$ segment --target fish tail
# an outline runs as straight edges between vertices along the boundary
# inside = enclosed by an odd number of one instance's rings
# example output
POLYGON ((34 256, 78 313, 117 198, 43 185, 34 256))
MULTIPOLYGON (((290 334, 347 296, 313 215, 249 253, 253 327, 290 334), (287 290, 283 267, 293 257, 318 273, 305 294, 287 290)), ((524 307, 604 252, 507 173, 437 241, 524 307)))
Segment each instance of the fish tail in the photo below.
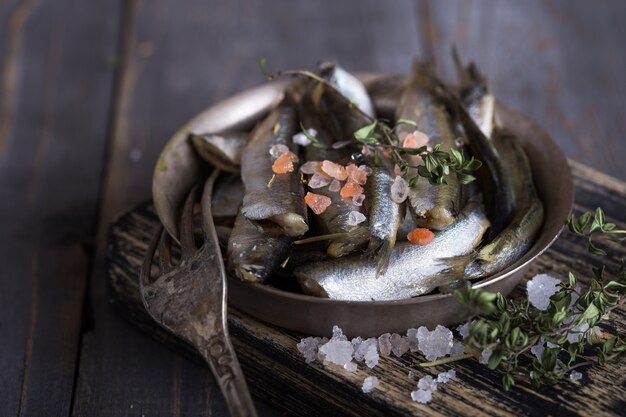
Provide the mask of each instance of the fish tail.
POLYGON ((376 260, 377 266, 376 271, 377 277, 385 274, 388 268, 391 255, 393 248, 395 245, 395 240, 371 237, 368 247, 365 253, 365 255, 376 260))
POLYGON ((333 257, 339 257, 353 252, 364 245, 370 238, 369 230, 367 227, 359 226, 345 233, 341 236, 331 242, 327 249, 328 256, 333 257))

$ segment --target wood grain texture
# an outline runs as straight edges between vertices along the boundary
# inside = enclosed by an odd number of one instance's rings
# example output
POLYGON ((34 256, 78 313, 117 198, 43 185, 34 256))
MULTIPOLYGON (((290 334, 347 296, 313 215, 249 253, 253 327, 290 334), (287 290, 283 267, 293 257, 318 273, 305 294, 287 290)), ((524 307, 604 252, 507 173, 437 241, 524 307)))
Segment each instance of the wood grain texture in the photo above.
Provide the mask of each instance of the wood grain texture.
MULTIPOLYGON (((378 366, 370 370, 361 365, 355 374, 316 363, 307 366, 294 347, 302 336, 257 321, 231 308, 229 325, 234 344, 251 388, 256 395, 291 414, 313 416, 323 413, 327 415, 488 415, 492 416, 531 415, 622 415, 626 382, 626 365, 607 365, 601 368, 585 368, 583 380, 578 385, 566 380, 556 386, 537 389, 523 383, 508 393, 501 390, 501 374, 489 370, 472 359, 425 370, 417 365, 425 360, 421 355, 408 353, 401 358, 391 357, 383 358, 378 366), (440 385, 431 404, 424 406, 411 401, 410 392, 415 389, 415 382, 408 379, 410 369, 420 377, 429 374, 434 376, 451 367, 457 371, 458 378, 448 385, 440 385), (367 375, 374 375, 381 380, 380 388, 368 395, 361 393, 360 386, 367 375)), ((119 308, 130 320, 154 337, 172 347, 193 356, 190 350, 154 325, 143 309, 138 293, 137 278, 144 253, 158 223, 150 205, 143 205, 118 219, 111 229, 108 262, 108 277, 119 308)), ((578 197, 574 211, 591 210, 601 201, 606 208, 609 218, 621 227, 626 227, 626 183, 605 176, 574 162, 572 166, 578 197)), ((574 272, 581 282, 587 282, 591 266, 596 260, 587 253, 584 242, 566 232, 552 247, 533 264, 528 276, 542 272, 564 278, 569 270, 574 272)), ((615 309, 611 321, 605 330, 614 334, 626 332, 626 307, 615 309)), ((609 243, 607 247, 612 255, 609 264, 616 267, 618 259, 626 254, 624 245, 609 243)), ((516 296, 524 296, 526 286, 523 282, 516 290, 516 296)))
POLYGON ((614 2, 592 8, 585 0, 565 1, 548 1, 500 2, 496 0, 474 0, 459 2, 452 0, 423 2, 422 8, 429 18, 427 28, 422 30, 432 44, 433 56, 448 80, 455 77, 449 48, 455 43, 464 60, 474 60, 489 79, 498 98, 536 122, 553 137, 569 157, 621 179, 626 179, 626 142, 622 138, 626 116, 626 78, 620 75, 626 66, 626 56, 622 43, 623 22, 626 17, 626 2, 614 2))
POLYGON ((392 9, 375 0, 340 2, 291 2, 215 1, 208 4, 199 0, 182 3, 173 1, 127 1, 123 19, 123 42, 112 128, 110 158, 107 165, 98 236, 99 245, 93 269, 92 283, 93 329, 85 334, 73 415, 98 416, 118 416, 140 412, 150 416, 189 415, 225 415, 225 405, 209 373, 168 350, 158 347, 123 321, 110 309, 104 286, 103 263, 106 232, 113 215, 126 207, 149 198, 151 173, 158 154, 171 133, 192 116, 212 103, 235 92, 264 81, 258 66, 259 57, 265 56, 271 68, 312 67, 321 57, 336 58, 348 68, 379 70, 406 71, 418 46, 413 4, 410 0, 401 1, 392 9), (357 46, 367 49, 367 53, 357 53, 357 46), (362 24, 375 19, 376 25, 362 24))
POLYGON ((118 29, 115 2, 92 4, 76 0, 42 1, 3 1, 0 6, 0 193, 0 260, 3 266, 0 282, 0 333, 2 337, 2 352, 0 356, 0 416, 51 415, 69 416, 82 326, 87 273, 90 261, 88 251, 93 235, 106 137, 105 133, 113 74, 105 62, 114 54, 118 29))

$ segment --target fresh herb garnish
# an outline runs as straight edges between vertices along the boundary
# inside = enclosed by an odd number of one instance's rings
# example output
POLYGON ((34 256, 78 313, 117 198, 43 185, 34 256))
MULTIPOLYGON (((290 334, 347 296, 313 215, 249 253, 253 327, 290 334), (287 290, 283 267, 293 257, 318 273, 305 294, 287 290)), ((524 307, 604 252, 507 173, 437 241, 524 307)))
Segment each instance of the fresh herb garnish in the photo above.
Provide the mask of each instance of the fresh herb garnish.
MULTIPOLYGON (((570 271, 567 281, 561 283, 557 292, 551 296, 548 308, 544 311, 535 307, 526 299, 507 299, 500 294, 489 293, 480 289, 472 289, 469 284, 465 289, 455 291, 454 296, 466 309, 467 322, 469 326, 469 336, 465 341, 466 351, 473 353, 491 350, 487 367, 505 372, 502 381, 505 391, 518 381, 525 380, 537 386, 543 383, 553 383, 562 379, 573 370, 584 366, 626 360, 626 343, 622 337, 603 334, 596 326, 609 318, 611 310, 626 302, 626 272, 622 260, 622 267, 608 278, 605 266, 592 268, 593 276, 584 290, 570 271), (532 347, 547 342, 539 359, 529 353, 532 347)), ((593 243, 592 236, 616 240, 615 235, 626 234, 626 230, 616 230, 615 224, 605 222, 604 213, 599 207, 595 213, 587 212, 578 217, 572 215, 566 222, 572 232, 588 239, 588 252, 595 256, 605 256, 606 252, 593 243)))
POLYGON ((378 119, 370 124, 361 128, 354 132, 354 138, 359 142, 371 148, 375 155, 380 152, 380 148, 389 149, 391 157, 398 166, 401 172, 405 175, 413 168, 414 175, 406 180, 412 188, 416 185, 420 177, 428 179, 431 184, 447 184, 446 177, 452 173, 456 174, 461 184, 467 184, 475 180, 474 176, 468 173, 476 170, 482 166, 481 162, 473 157, 466 161, 462 153, 452 148, 450 153, 441 150, 440 145, 436 144, 430 151, 426 145, 418 148, 406 148, 399 146, 401 142, 396 133, 397 127, 403 124, 415 126, 415 121, 400 119, 392 128, 386 121, 378 119), (423 159, 424 165, 411 165, 402 155, 414 156, 418 155, 423 159))

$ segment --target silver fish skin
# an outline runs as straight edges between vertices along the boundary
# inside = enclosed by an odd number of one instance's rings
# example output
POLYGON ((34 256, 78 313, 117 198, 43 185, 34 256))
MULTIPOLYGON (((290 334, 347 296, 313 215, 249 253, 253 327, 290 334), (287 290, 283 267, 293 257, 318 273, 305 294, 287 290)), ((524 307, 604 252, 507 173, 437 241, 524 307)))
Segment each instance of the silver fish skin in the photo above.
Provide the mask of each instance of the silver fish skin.
POLYGON ((471 279, 475 279, 492 275, 505 269, 520 258, 530 249, 543 224, 544 216, 544 207, 536 192, 529 163, 524 151, 513 135, 505 133, 499 134, 497 141, 506 170, 506 174, 511 180, 513 193, 515 197, 515 206, 512 220, 491 242, 483 247, 472 256, 473 261, 465 266, 465 277, 471 279))
POLYGON ((304 202, 304 191, 297 168, 288 173, 274 175, 272 170, 273 160, 269 152, 273 145, 282 144, 295 151, 295 146, 291 140, 296 131, 297 116, 295 108, 288 102, 284 102, 274 110, 253 130, 243 151, 242 158, 241 176, 245 187, 245 193, 241 212, 249 219, 254 221, 268 233, 273 235, 282 234, 289 236, 300 236, 308 231, 307 212, 304 202))
POLYGON ((356 105, 362 112, 371 117, 375 116, 373 103, 365 86, 359 79, 335 63, 327 61, 323 61, 318 64, 318 70, 321 76, 336 87, 341 94, 348 100, 356 105))
POLYGON ((383 276, 378 276, 376 262, 354 255, 328 261, 314 263, 297 268, 294 273, 305 293, 317 296, 340 300, 361 301, 397 300, 404 299, 427 293, 455 278, 446 277, 443 281, 439 273, 448 267, 439 263, 437 259, 443 256, 457 256, 469 253, 478 245, 490 224, 480 205, 472 204, 464 209, 456 223, 446 230, 437 233, 433 241, 424 247, 406 242, 398 243, 392 252, 388 270, 383 276))
POLYGON ((463 65, 457 52, 453 47, 452 53, 459 81, 459 93, 463 104, 471 117, 487 138, 491 138, 494 127, 495 101, 495 97, 489 84, 485 76, 479 70, 475 63, 471 62, 466 66, 463 65))
MULTIPOLYGON (((416 127, 403 124, 398 127, 397 132, 400 140, 416 129, 427 135, 430 140, 429 145, 441 144, 441 151, 449 152, 456 147, 455 141, 456 137, 454 125, 445 105, 436 93, 437 81, 429 64, 416 61, 408 84, 396 110, 396 120, 403 119, 411 120, 416 123, 416 127)), ((431 184, 427 179, 420 179, 410 192, 408 201, 409 209, 417 226, 437 230, 442 230, 454 223, 460 207, 460 186, 456 175, 448 175, 446 179, 447 184, 431 184)), ((417 174, 413 168, 409 174, 410 178, 417 174)))
POLYGON ((367 252, 371 254, 375 253, 378 260, 378 274, 381 275, 387 270, 392 250, 395 245, 398 229, 403 220, 406 209, 404 203, 398 204, 391 199, 391 187, 394 181, 395 176, 392 175, 387 163, 378 167, 373 164, 370 164, 372 171, 365 185, 365 204, 368 215, 370 238, 367 252))
POLYGON ((266 235, 262 230, 240 213, 237 217, 227 245, 228 269, 243 281, 257 283, 265 281, 286 258, 293 238, 285 236, 274 237, 266 235))
POLYGON ((212 198, 212 212, 214 220, 219 223, 226 222, 232 223, 237 215, 242 202, 245 191, 239 173, 225 173, 220 176, 219 181, 216 182, 212 198))
POLYGON ((248 134, 241 132, 237 133, 212 134, 198 135, 190 134, 190 140, 199 156, 207 162, 223 171, 232 172, 239 172, 241 163, 241 155, 248 136, 248 134))

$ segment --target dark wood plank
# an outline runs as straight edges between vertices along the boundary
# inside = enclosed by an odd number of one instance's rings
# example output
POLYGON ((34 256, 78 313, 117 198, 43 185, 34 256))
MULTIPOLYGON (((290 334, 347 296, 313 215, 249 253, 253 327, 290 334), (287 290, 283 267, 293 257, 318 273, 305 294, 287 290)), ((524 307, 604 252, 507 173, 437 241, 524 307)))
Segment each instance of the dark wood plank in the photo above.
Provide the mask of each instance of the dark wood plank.
POLYGON ((0 167, 0 257, 3 266, 0 284, 0 325, 3 342, 0 358, 0 415, 69 415, 79 346, 87 274, 90 266, 90 240, 93 235, 106 139, 107 111, 110 105, 113 76, 106 60, 115 54, 118 29, 118 2, 97 3, 74 0, 48 1, 28 1, 4 1, 0 7, 0 167))
POLYGON ((94 328, 85 334, 74 415, 117 416, 142 412, 149 416, 168 415, 224 415, 224 404, 207 371, 156 345, 122 321, 110 310, 105 292, 103 269, 106 230, 112 218, 118 211, 149 197, 152 168, 165 141, 185 121, 220 98, 264 81, 258 67, 259 57, 266 57, 271 68, 311 67, 321 58, 336 58, 348 69, 406 71, 418 46, 413 4, 410 0, 400 1, 392 8, 374 0, 341 2, 221 1, 206 2, 197 0, 186 2, 160 0, 148 2, 127 1, 124 31, 124 51, 114 114, 111 158, 106 170, 107 176, 99 226, 99 255, 94 263, 93 286, 94 328))
POLYGON ((622 45, 626 32, 623 22, 626 17, 626 3, 612 2, 597 8, 582 0, 506 2, 491 0, 473 0, 460 2, 445 0, 422 2, 422 10, 431 17, 428 27, 421 26, 422 32, 428 34, 435 58, 448 78, 453 78, 450 48, 455 43, 465 59, 474 59, 489 78, 497 97, 535 121, 555 138, 567 156, 621 179, 626 179, 626 142, 620 138, 626 118, 626 79, 621 75, 626 64, 626 52, 622 45))
MULTIPOLYGON (((231 308, 229 322, 234 344, 245 370, 253 392, 286 411, 297 415, 318 416, 322 411, 326 415, 399 415, 479 415, 483 416, 538 415, 623 415, 624 397, 626 387, 625 364, 583 369, 584 378, 578 385, 566 380, 555 386, 536 389, 527 384, 521 384, 509 392, 501 390, 501 375, 472 360, 468 360, 427 370, 417 367, 424 359, 421 355, 408 353, 401 358, 392 357, 382 358, 378 366, 371 370, 361 366, 355 374, 317 363, 306 365, 295 348, 301 336, 257 321, 231 308), (435 393, 431 404, 424 406, 411 401, 410 392, 415 389, 415 382, 407 378, 410 369, 420 377, 427 374, 435 375, 451 367, 456 370, 458 378, 435 393), (380 388, 365 396, 359 389, 367 375, 376 375, 381 381, 380 388)), ((146 315, 138 295, 137 278, 145 251, 158 222, 150 205, 144 205, 120 218, 111 229, 107 266, 110 280, 121 312, 140 328, 166 344, 187 354, 191 351, 164 332, 146 315)), ((607 214, 622 228, 626 226, 626 184, 576 163, 571 163, 578 196, 574 211, 593 210, 599 203, 607 209, 607 214)), ((587 253, 584 241, 565 232, 554 245, 531 266, 528 276, 543 272, 564 278, 570 270, 584 283, 590 275, 590 265, 596 261, 587 253)), ((612 312, 611 323, 604 329, 616 334, 626 332, 626 309, 622 306, 612 312)), ((624 245, 609 244, 613 261, 626 254, 624 245)), ((525 296, 525 282, 516 288, 516 296, 525 296)))

